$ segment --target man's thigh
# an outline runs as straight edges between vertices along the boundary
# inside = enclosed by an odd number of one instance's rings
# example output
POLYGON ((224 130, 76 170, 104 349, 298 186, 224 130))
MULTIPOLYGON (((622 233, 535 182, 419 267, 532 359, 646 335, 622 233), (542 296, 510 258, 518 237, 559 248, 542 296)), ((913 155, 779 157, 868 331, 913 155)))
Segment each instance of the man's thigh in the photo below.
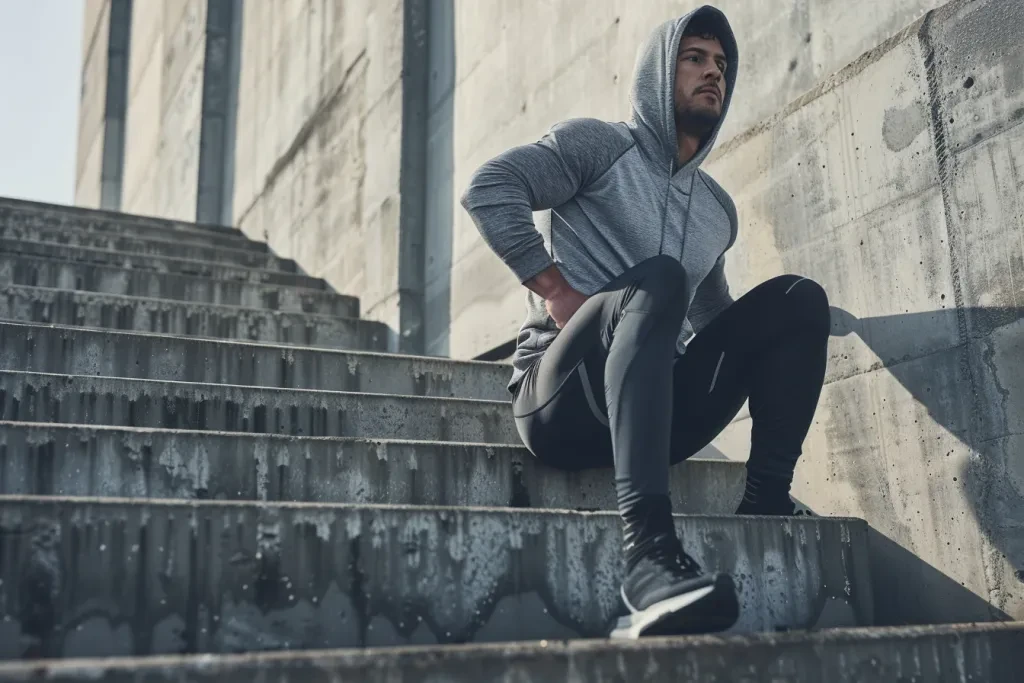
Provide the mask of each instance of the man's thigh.
POLYGON ((752 361, 750 352, 743 340, 742 307, 735 310, 735 304, 720 315, 690 341, 685 354, 677 357, 673 370, 673 413, 671 447, 671 461, 675 463, 691 457, 707 445, 724 430, 740 411, 749 394, 749 376, 752 361))

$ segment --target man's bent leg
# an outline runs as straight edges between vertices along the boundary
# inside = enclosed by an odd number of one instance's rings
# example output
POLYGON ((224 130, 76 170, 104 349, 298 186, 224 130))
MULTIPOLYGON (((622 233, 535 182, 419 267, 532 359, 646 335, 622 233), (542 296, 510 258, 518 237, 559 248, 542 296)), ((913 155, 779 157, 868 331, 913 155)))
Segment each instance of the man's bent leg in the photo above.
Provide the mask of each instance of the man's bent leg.
POLYGON ((712 440, 736 414, 748 395, 752 420, 752 436, 746 490, 738 514, 792 514, 794 508, 789 496, 793 472, 815 412, 824 379, 830 318, 827 296, 818 283, 792 274, 767 281, 740 298, 695 337, 675 367, 676 413, 673 428, 673 462, 687 458, 712 440))
POLYGON ((673 525, 668 488, 669 445, 673 410, 672 367, 676 340, 686 311, 686 278, 679 263, 668 257, 657 257, 634 267, 584 304, 534 368, 528 373, 516 397, 517 426, 534 453, 547 462, 579 464, 582 458, 555 452, 593 443, 595 429, 585 429, 588 424, 608 425, 601 433, 611 446, 615 470, 618 505, 624 524, 624 549, 626 568, 621 594, 631 614, 618 622, 612 637, 634 637, 643 633, 705 632, 729 628, 739 614, 733 581, 726 575, 706 575, 682 549, 673 525), (581 418, 588 410, 594 416, 592 424, 581 418))

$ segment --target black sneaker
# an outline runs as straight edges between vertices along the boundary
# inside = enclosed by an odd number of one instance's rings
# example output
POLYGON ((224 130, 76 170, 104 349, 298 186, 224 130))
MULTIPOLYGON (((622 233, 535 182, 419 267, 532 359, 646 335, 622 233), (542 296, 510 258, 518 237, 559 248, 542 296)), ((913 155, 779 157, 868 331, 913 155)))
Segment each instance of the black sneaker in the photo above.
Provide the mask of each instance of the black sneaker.
POLYGON ((744 497, 734 514, 739 515, 786 516, 816 516, 812 511, 792 500, 787 494, 783 497, 779 497, 773 500, 760 500, 753 502, 744 497))
MULTIPOLYGON (((620 593, 629 614, 618 619, 609 637, 615 639, 635 639, 645 635, 674 635, 717 632, 730 628, 738 619, 739 607, 734 584, 730 576, 718 573, 705 574, 696 561, 684 552, 675 533, 670 509, 649 510, 640 521, 627 522, 625 551, 626 555, 626 571, 620 593)), ((664 508, 660 502, 653 507, 664 508)))

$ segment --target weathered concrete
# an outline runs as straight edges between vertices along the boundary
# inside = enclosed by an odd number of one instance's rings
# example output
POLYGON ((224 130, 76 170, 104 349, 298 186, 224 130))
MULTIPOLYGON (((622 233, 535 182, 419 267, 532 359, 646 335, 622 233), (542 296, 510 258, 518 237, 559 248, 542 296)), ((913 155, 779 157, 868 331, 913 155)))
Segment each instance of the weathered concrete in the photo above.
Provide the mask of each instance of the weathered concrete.
POLYGON ((147 238, 116 234, 88 232, 67 226, 56 228, 41 226, 11 226, 0 221, 0 238, 32 241, 112 251, 236 265, 292 273, 298 272, 294 260, 280 258, 272 254, 257 250, 197 245, 173 240, 173 235, 160 238, 147 238))
MULTIPOLYGON (((542 466, 524 447, 494 445, 180 431, 155 429, 0 422, 0 494, 232 500, 281 500, 327 502, 613 510, 616 506, 610 467, 570 473, 542 466)), ((675 513, 727 514, 733 512, 742 495, 746 470, 740 462, 694 458, 672 468, 670 488, 675 513)))
POLYGON ((163 219, 110 212, 0 198, 0 224, 8 228, 29 229, 51 229, 62 230, 66 228, 94 233, 147 238, 170 239, 185 244, 232 248, 266 252, 268 245, 250 240, 236 230, 221 226, 198 225, 163 219))
MULTIPOLYGON (((403 0, 313 0, 287 3, 248 2, 244 13, 238 114, 234 210, 236 224, 251 238, 267 241, 278 254, 295 259, 308 274, 324 278, 339 291, 357 293, 363 302, 364 317, 385 322, 394 330, 399 330, 403 295, 398 279, 403 81, 403 0)), ((392 349, 400 348, 396 334, 392 349)))
POLYGON ((516 444, 520 443, 508 402, 253 387, 0 371, 0 420, 153 427, 316 436, 348 436, 516 444))
POLYGON ((109 39, 111 0, 87 0, 83 20, 83 40, 81 96, 79 100, 75 196, 75 203, 84 206, 98 207, 100 202, 100 184, 105 126, 104 122, 107 82, 107 47, 109 39))
MULTIPOLYGON (((602 636, 620 610, 621 532, 618 514, 461 508, 141 501, 118 499, 0 497, 0 575, 4 586, 26 586, 0 594, 0 658, 218 652, 260 649, 346 647, 602 636)), ((866 555, 866 527, 862 521, 678 516, 675 523, 690 553, 707 568, 730 572, 736 579, 742 608, 736 632, 870 623, 872 607, 866 555)))
MULTIPOLYGON (((349 318, 210 304, 196 304, 178 301, 10 285, 0 287, 0 318, 22 321, 171 334, 338 348, 383 349, 386 341, 385 329, 382 323, 349 318)), ((358 314, 358 300, 352 300, 350 314, 358 314)))
MULTIPOLYGON (((432 358, 207 340, 185 337, 174 337, 0 322, 0 369, 160 380, 428 396, 451 396, 507 401, 511 398, 505 388, 509 367, 503 364, 454 361, 432 358)), ((369 321, 352 321, 362 325, 382 327, 380 323, 369 321)))
POLYGON ((214 280, 208 277, 146 271, 5 253, 0 253, 0 286, 12 284, 174 300, 229 305, 295 312, 304 312, 352 317, 355 303, 353 298, 325 291, 291 286, 214 280))
POLYGON ((118 268, 203 277, 234 282, 246 282, 289 286, 320 290, 326 289, 323 280, 304 275, 207 261, 198 261, 167 256, 148 255, 41 242, 4 238, 0 237, 0 251, 27 257, 53 259, 118 268))
POLYGON ((1017 683, 1021 650, 1024 645, 1024 624, 1005 624, 967 624, 877 629, 829 629, 821 632, 647 639, 636 642, 602 641, 558 641, 389 648, 385 651, 343 650, 294 653, 133 658, 0 665, 0 682, 23 683, 45 680, 60 683, 102 680, 111 683, 244 683, 269 678, 280 683, 475 683, 515 681, 519 683, 587 683, 640 680, 661 683, 698 680, 707 683, 862 683, 866 681, 913 681, 917 683, 1017 683))
MULTIPOLYGON (((1020 242, 1024 159, 1024 42, 1024 5, 1006 0, 951 3, 872 51, 775 118, 714 153, 709 170, 732 192, 744 225, 727 271, 738 294, 772 275, 793 271, 822 282, 835 306, 828 379, 797 475, 796 495, 819 512, 864 516, 883 536, 872 553, 880 619, 885 623, 950 621, 1024 615, 1024 479, 1020 474, 1020 434, 1024 429, 1024 380, 1020 360, 1024 315, 1024 245, 1020 242)), ((744 458, 750 422, 742 419, 717 444, 731 456, 744 458)))

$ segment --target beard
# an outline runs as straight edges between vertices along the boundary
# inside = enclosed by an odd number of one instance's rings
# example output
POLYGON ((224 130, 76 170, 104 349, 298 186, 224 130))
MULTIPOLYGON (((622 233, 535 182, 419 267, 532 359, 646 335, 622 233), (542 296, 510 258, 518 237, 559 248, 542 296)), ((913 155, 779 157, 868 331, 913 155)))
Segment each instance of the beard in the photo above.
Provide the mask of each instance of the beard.
POLYGON ((692 101, 684 103, 681 107, 677 107, 675 111, 675 119, 677 131, 685 133, 702 138, 712 132, 721 119, 722 113, 708 106, 696 105, 692 101))

